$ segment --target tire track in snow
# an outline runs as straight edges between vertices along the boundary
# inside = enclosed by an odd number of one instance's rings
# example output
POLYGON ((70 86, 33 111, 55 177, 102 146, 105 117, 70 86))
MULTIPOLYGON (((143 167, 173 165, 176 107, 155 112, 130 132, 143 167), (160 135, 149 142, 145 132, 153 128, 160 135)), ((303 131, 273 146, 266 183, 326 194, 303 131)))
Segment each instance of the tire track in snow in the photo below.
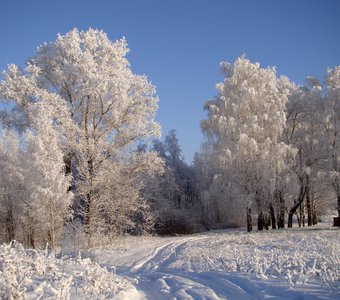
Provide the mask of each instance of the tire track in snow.
POLYGON ((250 294, 239 285, 223 277, 223 285, 221 281, 214 284, 209 283, 209 280, 214 281, 214 279, 205 280, 195 273, 183 272, 169 268, 168 265, 176 260, 176 255, 186 244, 200 240, 209 239, 206 235, 202 237, 196 237, 184 238, 172 241, 154 249, 150 254, 135 262, 131 269, 131 276, 138 280, 137 287, 139 291, 147 299, 217 299, 227 299, 223 295, 225 291, 221 286, 228 287, 229 290, 228 295, 241 295, 246 299, 253 299, 253 294, 250 294))
POLYGON ((160 252, 165 248, 174 243, 175 242, 170 242, 157 248, 153 250, 153 251, 151 254, 137 261, 132 265, 131 270, 134 273, 138 272, 141 269, 149 262, 157 256, 159 255, 159 251, 160 252))
POLYGON ((173 256, 175 256, 178 251, 177 249, 187 243, 187 242, 194 241, 205 238, 206 237, 193 237, 189 238, 185 238, 173 241, 172 241, 154 249, 152 253, 141 259, 137 261, 132 265, 131 270, 134 273, 139 273, 147 271, 154 271, 167 261, 173 256))

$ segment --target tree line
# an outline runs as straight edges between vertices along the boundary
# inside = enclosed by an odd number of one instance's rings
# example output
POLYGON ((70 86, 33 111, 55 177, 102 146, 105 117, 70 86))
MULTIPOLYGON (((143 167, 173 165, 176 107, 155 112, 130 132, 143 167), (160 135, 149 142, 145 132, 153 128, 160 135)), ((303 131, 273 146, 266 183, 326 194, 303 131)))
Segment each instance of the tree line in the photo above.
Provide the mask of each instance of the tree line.
MULTIPOLYGON (((287 227, 293 227, 293 215, 296 215, 300 226, 305 224, 305 210, 307 215, 308 226, 317 223, 317 211, 325 208, 325 202, 336 204, 340 215, 339 172, 340 150, 339 145, 340 89, 340 66, 328 70, 325 82, 321 83, 318 79, 309 77, 305 86, 296 85, 286 77, 277 78, 275 68, 261 68, 258 63, 252 63, 244 57, 239 57, 234 64, 222 63, 221 67, 224 74, 224 81, 217 85, 218 95, 206 103, 205 108, 208 114, 207 120, 202 121, 202 129, 208 139, 195 159, 208 170, 199 171, 202 182, 209 181, 209 185, 204 188, 206 198, 219 203, 234 222, 238 224, 243 217, 239 212, 243 210, 246 217, 248 231, 252 230, 253 219, 255 214, 259 230, 270 227, 283 228, 288 215, 287 227)), ((219 215, 220 210, 214 212, 219 215)))
POLYGON ((0 96, 5 105, 1 111, 0 174, 0 240, 5 243, 15 239, 30 247, 58 247, 68 234, 70 238, 81 237, 84 245, 90 247, 100 242, 110 242, 118 235, 151 232, 162 234, 186 233, 221 227, 246 225, 250 232, 256 219, 260 230, 264 228, 283 228, 288 217, 288 227, 292 227, 294 214, 302 226, 306 210, 308 226, 317 223, 317 211, 336 201, 340 215, 340 192, 338 135, 340 76, 340 67, 328 70, 324 85, 315 78, 308 78, 307 86, 298 86, 285 77, 277 78, 274 68, 262 68, 243 57, 238 58, 234 64, 221 63, 225 81, 217 85, 218 96, 206 102, 207 119, 202 121, 201 128, 207 139, 196 154, 192 166, 184 161, 175 129, 171 131, 160 141, 160 126, 154 119, 158 101, 155 89, 145 76, 133 74, 126 56, 129 50, 125 39, 110 41, 104 32, 97 30, 79 31, 75 29, 64 35, 59 35, 55 41, 38 47, 36 55, 28 60, 24 69, 9 64, 0 83, 0 96))

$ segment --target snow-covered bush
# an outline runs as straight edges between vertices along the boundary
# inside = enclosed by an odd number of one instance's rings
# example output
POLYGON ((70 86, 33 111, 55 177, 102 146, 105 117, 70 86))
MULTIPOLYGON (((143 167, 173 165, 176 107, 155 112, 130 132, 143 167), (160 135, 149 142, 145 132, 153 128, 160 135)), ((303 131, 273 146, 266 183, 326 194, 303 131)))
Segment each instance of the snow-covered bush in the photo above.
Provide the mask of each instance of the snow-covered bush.
POLYGON ((116 275, 114 268, 107 269, 94 262, 89 258, 82 258, 80 255, 76 257, 68 257, 64 256, 58 259, 54 254, 47 251, 26 249, 20 244, 16 242, 8 244, 4 244, 0 246, 0 299, 74 299, 75 297, 81 299, 104 299, 111 298, 129 290, 134 290, 133 285, 127 280, 116 275))

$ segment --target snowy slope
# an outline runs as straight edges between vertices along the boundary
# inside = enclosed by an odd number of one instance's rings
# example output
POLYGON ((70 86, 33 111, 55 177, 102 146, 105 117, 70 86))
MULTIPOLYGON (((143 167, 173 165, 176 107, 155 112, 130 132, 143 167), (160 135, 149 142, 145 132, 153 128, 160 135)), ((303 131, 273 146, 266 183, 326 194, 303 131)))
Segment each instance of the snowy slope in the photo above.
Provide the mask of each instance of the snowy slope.
POLYGON ((320 225, 312 228, 248 233, 242 230, 226 230, 194 235, 162 238, 158 237, 129 237, 118 239, 115 244, 105 249, 96 249, 86 255, 90 258, 72 257, 63 257, 59 259, 45 253, 31 250, 25 250, 19 245, 1 245, 0 278, 1 297, 6 299, 11 292, 15 291, 29 299, 186 299, 340 299, 340 230, 320 225))

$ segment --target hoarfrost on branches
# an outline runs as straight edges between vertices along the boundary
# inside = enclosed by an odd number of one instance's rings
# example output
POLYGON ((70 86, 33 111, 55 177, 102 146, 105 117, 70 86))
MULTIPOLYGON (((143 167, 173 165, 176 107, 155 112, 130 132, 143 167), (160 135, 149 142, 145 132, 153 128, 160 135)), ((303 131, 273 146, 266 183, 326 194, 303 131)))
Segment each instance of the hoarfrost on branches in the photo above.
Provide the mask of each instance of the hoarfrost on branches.
MULTIPOLYGON (((4 125, 25 136, 27 130, 33 133, 25 137, 29 142, 27 147, 34 147, 32 155, 42 155, 43 162, 34 161, 38 164, 48 163, 49 157, 39 151, 44 147, 50 147, 44 134, 49 135, 43 128, 48 123, 33 120, 33 114, 40 114, 41 121, 45 118, 57 132, 55 137, 58 141, 62 153, 67 178, 72 176, 72 182, 66 190, 75 194, 72 209, 76 218, 81 218, 85 225, 84 229, 91 245, 91 237, 98 227, 97 219, 103 219, 102 226, 106 226, 105 216, 109 212, 96 209, 114 201, 114 197, 104 196, 103 183, 115 178, 116 170, 129 169, 129 160, 144 165, 143 169, 158 172, 161 168, 161 161, 157 159, 152 160, 153 154, 146 153, 144 156, 150 155, 150 159, 134 159, 134 149, 136 142, 160 135, 160 126, 154 119, 158 100, 154 86, 148 82, 146 76, 133 74, 126 56, 129 50, 125 38, 111 42, 103 31, 95 30, 79 31, 75 29, 64 35, 58 35, 56 41, 38 47, 36 55, 29 60, 24 70, 14 65, 9 66, 0 85, 0 94, 2 98, 12 104, 12 109, 2 112, 4 125)), ((122 179, 127 175, 127 182, 138 172, 118 171, 122 179)), ((132 185, 130 189, 131 195, 138 195, 141 185, 132 185)), ((125 203, 128 207, 129 190, 122 186, 122 190, 116 193, 126 193, 125 203)), ((133 210, 125 214, 126 223, 133 222, 133 210)), ((40 194, 33 197, 41 197, 45 191, 40 190, 40 194)), ((132 196, 133 199, 144 200, 137 196, 132 196)), ((151 173, 145 170, 144 177, 151 173)), ((119 184, 114 190, 120 189, 119 184)), ((115 226, 111 221, 110 226, 115 226)))

